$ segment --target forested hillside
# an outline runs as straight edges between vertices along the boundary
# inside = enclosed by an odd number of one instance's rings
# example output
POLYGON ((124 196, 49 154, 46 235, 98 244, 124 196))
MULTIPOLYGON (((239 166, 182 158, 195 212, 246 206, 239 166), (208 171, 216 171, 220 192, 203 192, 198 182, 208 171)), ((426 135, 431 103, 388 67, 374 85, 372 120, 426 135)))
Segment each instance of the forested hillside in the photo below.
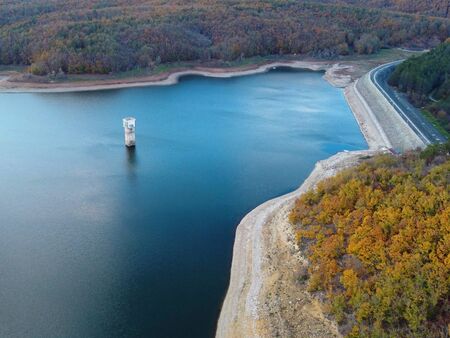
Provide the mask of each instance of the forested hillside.
POLYGON ((370 54, 383 47, 394 46, 424 46, 435 45, 450 36, 450 23, 449 19, 407 14, 383 10, 391 9, 424 14, 440 15, 440 0, 427 1, 406 9, 399 5, 408 1, 371 1, 344 0, 339 3, 325 0, 305 1, 279 0, 200 0, 196 1, 174 0, 62 0, 43 1, 39 0, 8 0, 0 2, 0 65, 31 65, 30 70, 35 74, 47 74, 52 72, 81 73, 104 73, 125 71, 142 67, 152 67, 156 64, 176 61, 221 59, 230 60, 259 55, 298 53, 327 58, 351 53, 370 54))
POLYGON ((325 302, 327 311, 337 320, 343 333, 351 337, 449 337, 450 239, 450 145, 434 145, 421 153, 410 153, 397 157, 385 155, 367 161, 356 168, 350 169, 320 183, 315 191, 304 194, 297 202, 290 216, 297 232, 298 243, 310 260, 309 275, 302 277, 307 279, 309 290, 325 302))
POLYGON ((450 39, 430 52, 418 57, 414 57, 407 60, 398 66, 389 79, 390 84, 399 88, 401 91, 406 92, 413 102, 418 106, 426 106, 425 109, 433 114, 440 122, 446 130, 450 132, 450 39))

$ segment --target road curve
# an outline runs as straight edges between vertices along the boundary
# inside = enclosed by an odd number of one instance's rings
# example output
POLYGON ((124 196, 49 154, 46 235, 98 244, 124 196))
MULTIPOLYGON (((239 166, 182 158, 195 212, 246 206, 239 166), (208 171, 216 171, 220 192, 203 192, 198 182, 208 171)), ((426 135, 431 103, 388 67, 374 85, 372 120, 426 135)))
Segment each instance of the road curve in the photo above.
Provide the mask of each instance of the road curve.
POLYGON ((445 143, 447 140, 422 114, 419 109, 413 106, 407 99, 405 95, 398 92, 388 85, 387 81, 389 76, 398 64, 404 61, 400 60, 379 66, 371 71, 369 75, 372 82, 399 114, 402 118, 419 137, 426 145, 434 143, 445 143))

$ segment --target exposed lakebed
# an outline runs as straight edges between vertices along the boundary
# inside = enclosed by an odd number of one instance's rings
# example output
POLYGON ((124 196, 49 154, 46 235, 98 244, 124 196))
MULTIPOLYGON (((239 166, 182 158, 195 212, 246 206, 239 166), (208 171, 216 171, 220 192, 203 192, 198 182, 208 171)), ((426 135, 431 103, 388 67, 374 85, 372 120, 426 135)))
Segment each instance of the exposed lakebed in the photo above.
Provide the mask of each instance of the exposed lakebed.
POLYGON ((1 134, 0 189, 0 336, 34 337, 38 336, 77 337, 207 337, 213 335, 222 300, 228 284, 235 227, 246 213, 264 201, 297 188, 308 175, 316 162, 340 151, 366 148, 366 144, 340 90, 329 85, 319 73, 281 69, 263 74, 225 79, 185 76, 178 85, 77 93, 41 94, 0 94, 0 130, 1 134), (134 152, 124 148, 121 118, 128 115, 137 117, 137 146, 134 152))

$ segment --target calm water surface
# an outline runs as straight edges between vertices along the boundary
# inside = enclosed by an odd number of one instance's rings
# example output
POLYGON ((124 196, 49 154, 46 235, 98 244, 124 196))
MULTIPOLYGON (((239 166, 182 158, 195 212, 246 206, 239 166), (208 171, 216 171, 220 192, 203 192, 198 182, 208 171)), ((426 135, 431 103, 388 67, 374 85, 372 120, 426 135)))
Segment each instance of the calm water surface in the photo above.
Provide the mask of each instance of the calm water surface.
POLYGON ((176 86, 116 90, 88 93, 46 94, 0 94, 0 337, 209 337, 213 335, 220 308, 228 283, 235 227, 245 214, 263 201, 295 189, 310 172, 315 162, 339 151, 365 148, 366 144, 340 90, 327 85, 319 73, 278 70, 266 74, 230 79, 186 77, 176 86), (137 149, 131 153, 124 148, 121 118, 127 115, 137 116, 137 149))

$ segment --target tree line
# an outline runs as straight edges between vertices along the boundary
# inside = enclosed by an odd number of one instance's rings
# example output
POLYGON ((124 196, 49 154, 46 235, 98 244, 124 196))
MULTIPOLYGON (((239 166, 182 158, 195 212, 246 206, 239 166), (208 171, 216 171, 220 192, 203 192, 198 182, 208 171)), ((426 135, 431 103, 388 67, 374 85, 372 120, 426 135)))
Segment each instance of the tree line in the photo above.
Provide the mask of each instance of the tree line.
POLYGON ((373 53, 384 47, 406 45, 426 46, 436 44, 450 35, 450 21, 444 18, 429 17, 369 8, 371 2, 357 1, 347 1, 335 4, 320 0, 310 2, 283 0, 206 0, 192 1, 170 0, 165 1, 151 0, 105 0, 30 1, 9 0, 0 4, 0 65, 29 65, 32 73, 39 75, 61 72, 78 74, 83 73, 105 73, 125 71, 140 68, 151 68, 160 63, 199 60, 235 60, 247 57, 280 54, 304 54, 324 58, 336 57, 340 55, 373 53))

